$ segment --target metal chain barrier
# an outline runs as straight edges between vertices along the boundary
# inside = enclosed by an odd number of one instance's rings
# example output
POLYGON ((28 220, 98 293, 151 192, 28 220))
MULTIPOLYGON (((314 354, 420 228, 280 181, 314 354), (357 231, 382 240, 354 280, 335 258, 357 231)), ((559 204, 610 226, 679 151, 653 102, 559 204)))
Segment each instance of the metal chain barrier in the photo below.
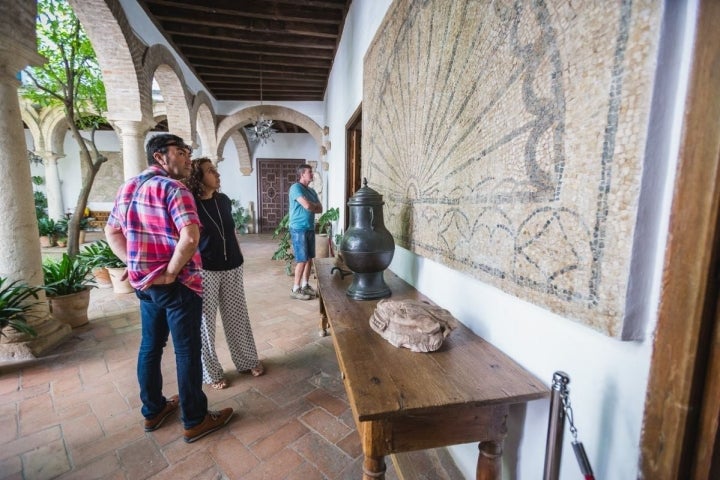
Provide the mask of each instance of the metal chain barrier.
POLYGON ((582 442, 577 441, 577 429, 574 423, 573 412, 569 397, 569 391, 567 387, 569 383, 569 376, 560 370, 553 374, 553 379, 548 430, 544 471, 544 480, 557 480, 559 476, 560 460, 562 451, 563 429, 566 417, 568 419, 569 429, 573 439, 571 444, 584 480, 596 480, 582 442))

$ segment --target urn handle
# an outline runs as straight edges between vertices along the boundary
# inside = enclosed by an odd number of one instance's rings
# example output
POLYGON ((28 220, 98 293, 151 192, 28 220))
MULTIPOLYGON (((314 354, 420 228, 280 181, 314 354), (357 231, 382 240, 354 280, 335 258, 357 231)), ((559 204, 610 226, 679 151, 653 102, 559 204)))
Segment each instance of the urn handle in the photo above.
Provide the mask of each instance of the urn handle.
POLYGON ((370 226, 373 231, 375 230, 374 210, 374 209, 372 206, 368 207, 368 208, 370 216, 370 226))

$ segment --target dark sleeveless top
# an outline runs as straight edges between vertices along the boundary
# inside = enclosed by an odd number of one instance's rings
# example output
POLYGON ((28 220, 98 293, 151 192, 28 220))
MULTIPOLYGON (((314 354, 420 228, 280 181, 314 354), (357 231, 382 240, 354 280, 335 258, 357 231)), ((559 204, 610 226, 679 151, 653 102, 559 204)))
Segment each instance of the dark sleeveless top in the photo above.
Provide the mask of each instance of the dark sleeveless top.
POLYGON ((202 258, 202 266, 203 270, 217 271, 230 270, 238 267, 243 264, 244 259, 236 237, 234 222, 231 215, 232 207, 231 201, 228 196, 222 193, 217 192, 210 199, 204 200, 196 197, 198 215, 202 224, 199 246, 199 250, 202 258), (226 245, 227 259, 226 261, 223 254, 223 240, 219 230, 221 223, 224 231, 226 245), (218 209, 222 218, 222 224, 218 215, 218 209))

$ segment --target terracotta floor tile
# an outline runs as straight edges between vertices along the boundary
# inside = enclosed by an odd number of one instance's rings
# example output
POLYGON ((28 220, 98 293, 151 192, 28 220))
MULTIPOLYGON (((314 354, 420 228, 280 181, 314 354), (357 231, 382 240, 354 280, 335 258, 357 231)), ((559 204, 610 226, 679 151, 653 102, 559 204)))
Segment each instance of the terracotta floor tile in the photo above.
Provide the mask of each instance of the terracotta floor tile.
POLYGON ((301 416, 299 420, 324 438, 329 442, 334 444, 347 436, 352 430, 339 421, 322 408, 316 408, 311 411, 301 416))
POLYGON ((84 416, 63 422, 63 437, 69 446, 76 447, 103 438, 104 434, 101 425, 96 416, 92 414, 89 414, 84 416))
POLYGON ((0 450, 0 464, 4 463, 6 460, 15 456, 19 456, 25 453, 62 438, 62 432, 60 426, 54 426, 44 430, 25 436, 20 437, 3 444, 0 450))
POLYGON ((312 403, 323 408, 331 414, 335 416, 338 416, 345 412, 349 407, 348 403, 334 395, 331 395, 325 390, 318 388, 308 394, 306 397, 312 403))
POLYGON ((254 468, 243 476, 243 480, 267 480, 284 479, 290 472, 294 471, 297 467, 303 463, 303 458, 295 452, 289 449, 284 449, 266 460, 254 468))
POLYGON ((63 441, 58 439, 23 455, 23 472, 26 478, 41 480, 58 478, 56 477, 71 470, 69 459, 63 441))
POLYGON ((292 445, 292 448, 305 458, 309 462, 316 466, 324 475, 331 479, 340 478, 339 474, 354 460, 333 444, 329 442, 319 435, 311 432, 301 438, 292 445))
POLYGON ((166 468, 151 478, 158 480, 198 480, 203 478, 218 479, 220 472, 213 457, 207 451, 197 451, 188 457, 166 468))
POLYGON ((59 480, 81 479, 86 480, 124 480, 125 478, 120 462, 115 452, 111 452, 97 459, 91 463, 83 467, 75 469, 57 478, 59 480))
POLYGON ((222 441, 215 442, 210 448, 210 452, 218 465, 229 478, 242 478, 260 463, 258 459, 238 440, 230 436, 222 441))
POLYGON ((128 478, 137 479, 142 479, 149 478, 167 468, 168 464, 166 460, 154 442, 146 437, 138 440, 124 447, 117 450, 118 455, 122 468, 127 474, 128 478))
POLYGON ((292 420, 279 428, 269 435, 250 446, 251 451, 262 460, 265 460, 282 450, 307 433, 308 429, 301 423, 296 420, 292 420))

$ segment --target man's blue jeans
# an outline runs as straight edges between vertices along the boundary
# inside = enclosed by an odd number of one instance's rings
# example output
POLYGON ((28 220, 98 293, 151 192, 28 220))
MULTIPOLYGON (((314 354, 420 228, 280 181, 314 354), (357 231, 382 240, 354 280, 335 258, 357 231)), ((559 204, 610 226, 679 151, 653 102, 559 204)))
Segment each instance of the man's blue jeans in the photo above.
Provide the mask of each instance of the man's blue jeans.
POLYGON ((146 418, 155 416, 164 408, 166 400, 162 393, 163 383, 161 368, 161 357, 171 333, 175 353, 179 399, 183 424, 186 429, 196 426, 203 421, 207 411, 207 398, 202 390, 201 342, 200 332, 202 307, 202 298, 183 284, 176 282, 168 285, 153 286, 144 291, 135 291, 140 301, 142 336, 138 358, 137 373, 140 389, 140 397, 143 405, 141 411, 146 418))

